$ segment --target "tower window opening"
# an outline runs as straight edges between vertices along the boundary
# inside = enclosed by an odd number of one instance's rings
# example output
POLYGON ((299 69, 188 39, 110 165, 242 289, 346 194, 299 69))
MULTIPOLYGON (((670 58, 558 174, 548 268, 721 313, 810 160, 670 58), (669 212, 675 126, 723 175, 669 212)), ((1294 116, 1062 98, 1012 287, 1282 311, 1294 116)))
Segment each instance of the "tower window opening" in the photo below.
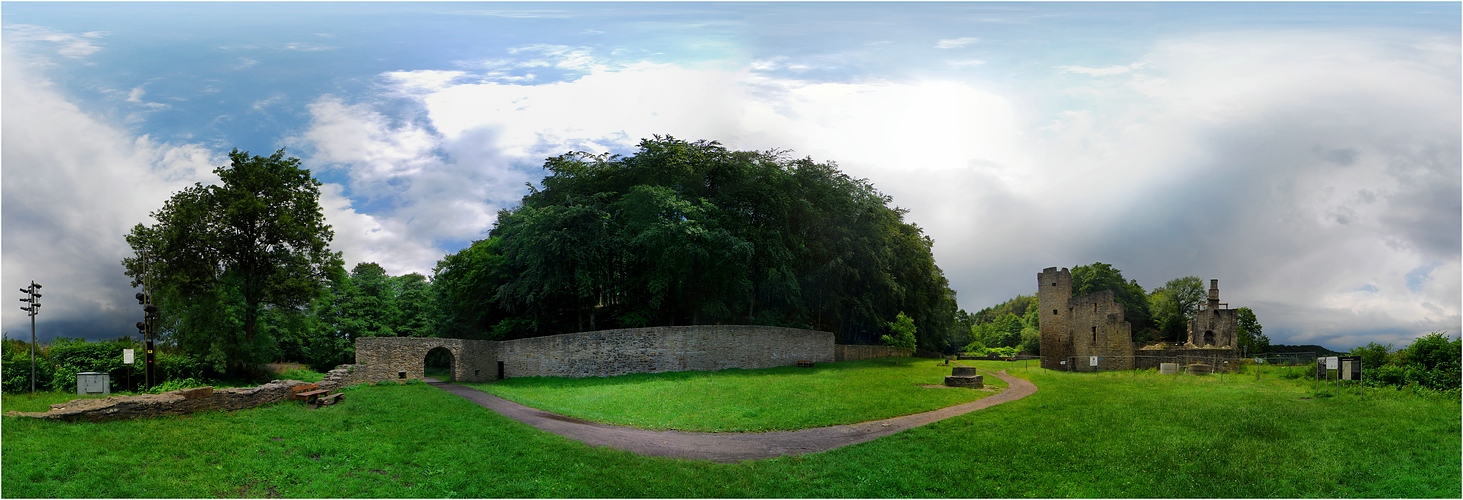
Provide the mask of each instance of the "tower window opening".
POLYGON ((1058 314, 1058 310, 1057 309, 1053 309, 1052 313, 1053 315, 1057 315, 1058 314))
POLYGON ((1097 342, 1097 329, 1094 325, 1092 328, 1092 340, 1094 343, 1097 342))

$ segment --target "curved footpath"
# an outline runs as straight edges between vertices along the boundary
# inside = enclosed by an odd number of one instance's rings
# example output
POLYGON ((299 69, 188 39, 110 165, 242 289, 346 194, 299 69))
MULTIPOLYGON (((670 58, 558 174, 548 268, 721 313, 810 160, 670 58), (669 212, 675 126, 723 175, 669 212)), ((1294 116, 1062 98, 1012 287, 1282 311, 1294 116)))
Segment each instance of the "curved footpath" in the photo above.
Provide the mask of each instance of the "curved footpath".
POLYGON ((546 431, 594 446, 605 446, 645 455, 733 462, 824 451, 870 440, 1028 396, 1038 389, 1028 381, 1011 376, 1002 371, 994 375, 1010 384, 1009 388, 1001 393, 971 402, 922 413, 860 423, 787 431, 744 433, 710 433, 675 431, 656 431, 597 423, 547 412, 506 400, 473 388, 445 383, 432 384, 512 419, 546 431))

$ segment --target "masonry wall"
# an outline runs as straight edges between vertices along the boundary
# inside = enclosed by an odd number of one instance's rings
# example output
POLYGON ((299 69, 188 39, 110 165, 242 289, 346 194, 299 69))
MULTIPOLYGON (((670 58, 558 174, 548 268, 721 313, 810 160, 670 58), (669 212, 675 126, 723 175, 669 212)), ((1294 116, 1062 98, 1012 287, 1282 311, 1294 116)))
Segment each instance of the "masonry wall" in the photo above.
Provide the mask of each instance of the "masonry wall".
POLYGON ((365 337, 356 339, 356 365, 353 377, 365 381, 423 379, 426 354, 433 349, 441 346, 453 354, 453 380, 466 381, 492 380, 496 377, 495 353, 494 342, 477 340, 421 337, 365 337))
POLYGON ((1195 347, 1235 347, 1237 332, 1237 315, 1238 309, 1216 309, 1199 310, 1189 326, 1189 344, 1195 347), (1205 332, 1213 332, 1213 342, 1205 343, 1205 332))
POLYGON ((1070 313, 1068 303, 1071 296, 1071 273, 1065 268, 1050 267, 1043 270, 1038 276, 1039 329, 1040 352, 1043 356, 1042 367, 1054 370, 1066 370, 1067 366, 1060 363, 1072 355, 1072 345, 1067 322, 1070 313))
POLYGON ((834 358, 835 361, 849 361, 869 359, 885 357, 908 357, 912 355, 909 351, 888 346, 868 345, 846 345, 841 344, 835 345, 834 358))
POLYGON ((1233 349, 1154 349, 1148 350, 1140 349, 1135 351, 1134 366, 1138 369, 1157 369, 1160 363, 1169 362, 1178 363, 1185 366, 1192 364, 1201 363, 1216 367, 1223 367, 1224 360, 1236 360, 1238 355, 1237 351, 1233 349))
POLYGON ((647 373, 691 370, 712 371, 730 368, 750 369, 794 365, 799 359, 830 363, 836 358, 833 333, 787 328, 745 325, 705 326, 657 327, 598 331, 530 338, 498 342, 496 359, 504 362, 505 377, 555 376, 570 377, 611 376, 632 373, 647 373))
POLYGON ((1109 289, 1069 299, 1068 305, 1069 315, 1067 322, 1070 332, 1072 356, 1076 357, 1073 371, 1093 371, 1089 361, 1089 356, 1099 356, 1098 370, 1128 370, 1132 368, 1133 345, 1131 339, 1131 325, 1126 321, 1124 307, 1115 301, 1115 294, 1109 289))

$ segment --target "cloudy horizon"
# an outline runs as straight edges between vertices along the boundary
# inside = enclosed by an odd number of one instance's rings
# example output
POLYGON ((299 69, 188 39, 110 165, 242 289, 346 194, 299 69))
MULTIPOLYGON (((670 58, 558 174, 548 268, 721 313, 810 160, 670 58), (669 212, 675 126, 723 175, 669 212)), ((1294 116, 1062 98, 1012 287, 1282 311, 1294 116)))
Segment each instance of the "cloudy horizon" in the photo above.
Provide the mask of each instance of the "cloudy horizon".
MULTIPOLYGON (((1035 275, 1044 268, 1108 262, 1150 290, 1183 275, 1219 280, 1223 302, 1254 308, 1272 342, 1344 349, 1374 341, 1399 347, 1430 331, 1460 332, 1463 218, 1458 4, 466 4, 11 4, 3 21, 3 156, 0 246, 3 285, 13 296, 32 279, 45 285, 38 334, 110 339, 133 332, 138 310, 119 262, 130 252, 122 236, 182 186, 211 182, 233 147, 263 155, 284 147, 323 181, 321 203, 347 264, 375 261, 391 273, 430 272, 437 260, 487 235, 500 209, 511 208, 542 175, 543 158, 573 150, 630 154, 640 139, 657 134, 836 162, 845 173, 870 180, 935 240, 935 258, 967 312, 1035 291, 1035 275)), ((11 338, 28 338, 29 319, 13 305, 0 316, 11 338)))

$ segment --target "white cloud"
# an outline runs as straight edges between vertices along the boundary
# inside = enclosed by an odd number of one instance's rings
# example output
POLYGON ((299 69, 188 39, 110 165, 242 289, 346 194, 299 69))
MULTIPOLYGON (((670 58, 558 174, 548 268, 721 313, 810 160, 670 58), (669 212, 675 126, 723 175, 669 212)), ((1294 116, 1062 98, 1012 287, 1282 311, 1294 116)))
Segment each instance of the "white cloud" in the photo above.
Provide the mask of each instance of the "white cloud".
POLYGON ((93 42, 105 36, 106 32, 96 31, 83 33, 79 35, 60 32, 38 26, 22 24, 6 26, 6 41, 11 43, 44 42, 52 44, 56 53, 64 57, 76 59, 82 58, 100 51, 101 47, 93 42))
POLYGON ((962 38, 946 39, 942 39, 938 41, 934 47, 938 49, 949 49, 962 48, 980 41, 978 38, 968 37, 960 37, 962 38))
MULTIPOLYGON (((4 48, 3 105, 3 194, 3 286, 13 290, 34 280, 45 285, 41 322, 58 319, 88 319, 90 331, 41 331, 42 338, 63 335, 77 336, 105 331, 108 337, 128 333, 137 314, 119 261, 131 253, 123 237, 134 224, 150 221, 148 213, 159 208, 172 192, 194 182, 216 180, 210 171, 222 160, 211 151, 194 145, 160 144, 145 136, 135 138, 118 128, 87 115, 60 95, 49 83, 29 70, 25 60, 13 52, 8 40, 4 48)), ((28 329, 28 318, 19 309, 2 311, 4 328, 13 334, 28 329)))
POLYGON ((348 264, 374 260, 394 275, 413 271, 429 275, 434 264, 447 252, 443 242, 460 242, 484 238, 499 209, 513 204, 522 195, 521 186, 533 179, 514 167, 514 161, 485 146, 492 143, 491 132, 477 131, 448 138, 413 123, 393 123, 392 119, 364 104, 347 104, 337 97, 325 96, 310 105, 312 120, 310 128, 294 142, 314 152, 309 161, 345 170, 350 179, 349 190, 329 185, 321 200, 337 235, 333 248, 342 252, 348 264), (349 205, 346 195, 371 207, 370 214, 361 214, 349 205))
MULTIPOLYGON (((1125 86, 1098 81, 1065 89, 1079 106, 1044 117, 1037 102, 1006 97, 967 82, 939 81, 806 82, 761 76, 787 63, 779 58, 758 60, 742 71, 639 63, 613 69, 589 58, 569 64, 537 59, 530 63, 582 69, 586 74, 572 81, 530 86, 491 82, 467 83, 464 76, 399 71, 389 77, 414 90, 426 112, 421 124, 383 128, 372 144, 404 152, 387 163, 399 169, 415 161, 442 162, 436 148, 469 143, 500 157, 493 172, 511 172, 504 164, 531 163, 569 149, 628 152, 641 137, 668 133, 685 139, 712 138, 738 149, 790 148, 798 155, 836 161, 851 175, 870 178, 935 239, 938 260, 970 309, 1029 292, 1031 276, 1044 266, 1111 262, 1148 287, 1188 274, 1220 279, 1228 303, 1255 307, 1277 340, 1344 342, 1459 328, 1459 82, 1456 44, 1418 44, 1400 52, 1396 45, 1347 36, 1259 36, 1247 33, 1183 39, 1160 44, 1139 63, 1102 68, 1062 67, 1066 73, 1127 78, 1125 86), (1409 289, 1406 274, 1433 261, 1439 263, 1423 284, 1409 289), (1377 291, 1355 292, 1364 283, 1377 291)), ((360 156, 352 168, 378 172, 372 160, 360 156)), ((573 48, 540 48, 538 53, 568 54, 573 48)), ((359 123, 385 123, 382 116, 359 123)))
POLYGON ((335 47, 317 44, 297 42, 292 42, 284 45, 285 50, 305 52, 313 52, 334 50, 337 48, 335 47))
POLYGON ((1141 62, 1128 65, 1118 66, 1109 66, 1098 68, 1075 66, 1058 66, 1057 68, 1062 70, 1062 73, 1074 73, 1092 76, 1108 76, 1113 75, 1126 74, 1143 67, 1144 63, 1141 62))

